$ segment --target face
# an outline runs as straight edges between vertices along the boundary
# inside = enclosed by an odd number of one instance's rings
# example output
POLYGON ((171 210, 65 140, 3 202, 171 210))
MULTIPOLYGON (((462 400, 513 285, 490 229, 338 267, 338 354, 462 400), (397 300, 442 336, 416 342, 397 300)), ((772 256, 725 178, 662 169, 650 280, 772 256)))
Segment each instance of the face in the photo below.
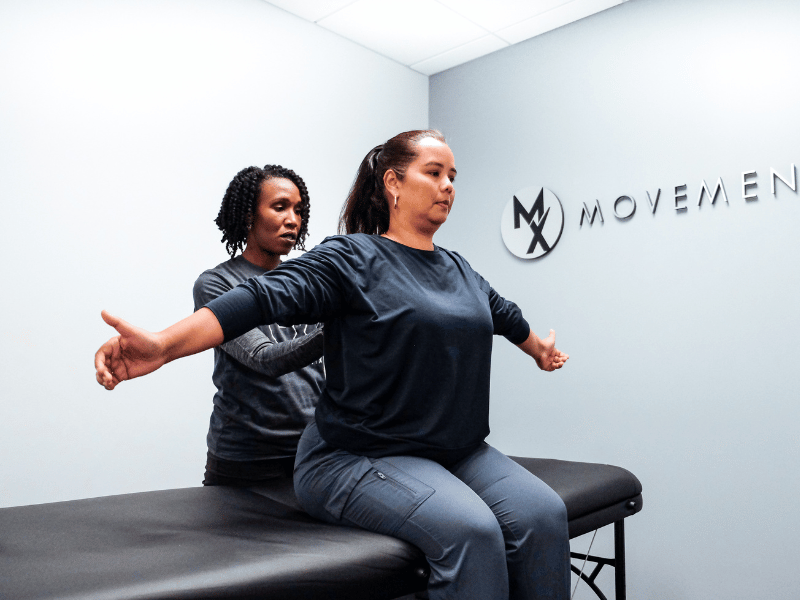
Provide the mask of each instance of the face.
POLYGON ((445 222, 453 205, 455 193, 453 184, 456 174, 453 153, 447 145, 433 138, 425 138, 417 143, 417 157, 409 164, 404 179, 396 183, 396 194, 399 198, 397 211, 402 214, 417 228, 421 230, 436 229, 445 222))
POLYGON ((262 183, 258 205, 254 215, 254 220, 247 239, 247 250, 270 255, 283 255, 288 254, 295 244, 302 221, 300 214, 302 200, 297 186, 289 180, 284 178, 271 178, 262 183))

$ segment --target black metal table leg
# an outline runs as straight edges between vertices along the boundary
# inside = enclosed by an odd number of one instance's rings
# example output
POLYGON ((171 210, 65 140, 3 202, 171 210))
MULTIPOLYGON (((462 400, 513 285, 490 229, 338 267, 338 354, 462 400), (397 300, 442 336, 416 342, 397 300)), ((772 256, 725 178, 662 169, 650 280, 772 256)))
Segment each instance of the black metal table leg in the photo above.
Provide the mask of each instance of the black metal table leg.
POLYGON ((616 600, 626 600, 626 573, 625 550, 624 519, 620 519, 614 523, 615 569, 615 592, 616 600))

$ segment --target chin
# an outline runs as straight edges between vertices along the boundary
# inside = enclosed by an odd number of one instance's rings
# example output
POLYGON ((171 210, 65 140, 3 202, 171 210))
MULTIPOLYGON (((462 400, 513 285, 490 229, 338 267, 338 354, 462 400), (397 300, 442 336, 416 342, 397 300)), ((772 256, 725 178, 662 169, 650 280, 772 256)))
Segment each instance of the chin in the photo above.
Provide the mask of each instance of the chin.
POLYGON ((445 223, 446 219, 430 219, 429 222, 429 229, 431 234, 435 234, 438 229, 445 223))
POLYGON ((295 242, 282 241, 274 246, 271 250, 276 254, 286 255, 294 248, 295 242))

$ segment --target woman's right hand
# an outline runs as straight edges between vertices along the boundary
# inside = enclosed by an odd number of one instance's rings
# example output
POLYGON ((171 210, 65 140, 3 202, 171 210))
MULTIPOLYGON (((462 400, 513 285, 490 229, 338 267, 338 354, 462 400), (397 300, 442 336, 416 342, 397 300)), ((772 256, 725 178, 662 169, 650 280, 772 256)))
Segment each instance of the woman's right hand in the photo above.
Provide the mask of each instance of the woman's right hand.
POLYGON ((158 335, 134 326, 104 310, 101 314, 104 321, 116 329, 119 335, 113 337, 100 347, 95 356, 96 380, 108 390, 112 390, 122 381, 148 374, 156 370, 167 362, 165 350, 158 335))

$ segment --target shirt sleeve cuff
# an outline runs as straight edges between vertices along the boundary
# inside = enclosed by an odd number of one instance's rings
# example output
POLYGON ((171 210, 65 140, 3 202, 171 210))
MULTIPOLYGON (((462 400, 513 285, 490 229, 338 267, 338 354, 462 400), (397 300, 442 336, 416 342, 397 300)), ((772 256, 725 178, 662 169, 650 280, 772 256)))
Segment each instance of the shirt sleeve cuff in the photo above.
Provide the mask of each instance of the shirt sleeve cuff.
POLYGON ((212 311, 222 327, 225 342, 232 340, 249 331, 262 323, 262 316, 254 295, 249 289, 240 286, 233 289, 207 303, 205 307, 212 311))
POLYGON ((518 345, 522 343, 529 337, 531 330, 530 326, 526 320, 521 317, 518 323, 514 327, 512 331, 505 336, 509 341, 516 345, 518 345))

